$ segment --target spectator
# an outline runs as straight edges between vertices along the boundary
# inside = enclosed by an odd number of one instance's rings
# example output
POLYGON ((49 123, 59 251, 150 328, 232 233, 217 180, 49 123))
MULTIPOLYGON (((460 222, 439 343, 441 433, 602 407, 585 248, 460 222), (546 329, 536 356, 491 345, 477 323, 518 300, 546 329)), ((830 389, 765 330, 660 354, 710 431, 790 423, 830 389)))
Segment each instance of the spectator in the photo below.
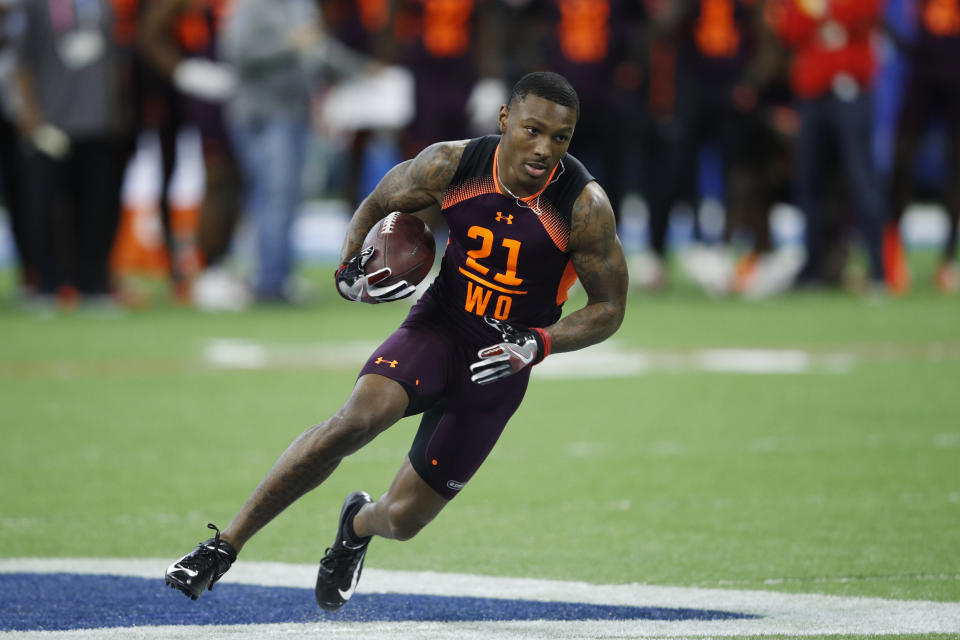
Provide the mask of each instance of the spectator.
POLYGON ((227 0, 150 0, 142 17, 141 30, 141 45, 147 61, 173 84, 179 93, 180 106, 185 122, 196 127, 200 133, 205 174, 205 188, 199 216, 197 244, 206 267, 193 284, 192 297, 198 307, 208 310, 241 310, 249 304, 249 293, 229 271, 225 265, 240 209, 241 177, 224 123, 223 103, 232 96, 236 80, 229 67, 217 59, 217 40, 222 19, 227 15, 231 2, 227 0))
POLYGON ((915 32, 909 36, 895 38, 906 58, 908 69, 902 92, 902 102, 896 138, 896 147, 891 184, 891 215, 884 233, 884 253, 888 284, 895 293, 904 294, 909 286, 909 275, 899 235, 899 225, 902 215, 912 198, 915 162, 921 137, 935 116, 941 116, 944 125, 947 171, 943 181, 944 204, 949 217, 948 233, 943 247, 941 261, 935 274, 935 284, 942 293, 955 293, 960 283, 956 262, 958 223, 960 219, 960 76, 955 65, 960 59, 960 2, 956 0, 916 0, 906 3, 915 32))
MULTIPOLYGON (((397 40, 398 62, 408 67, 414 75, 416 117, 405 133, 404 154, 410 158, 438 139, 463 139, 471 136, 471 113, 479 118, 491 115, 490 103, 506 103, 506 92, 501 77, 500 43, 496 27, 498 7, 494 0, 399 0, 392 16, 394 36, 397 40), (474 104, 482 95, 484 104, 474 104)), ((486 134, 495 131, 496 122, 491 119, 486 134)))
POLYGON ((35 274, 27 263, 26 220, 21 197, 22 183, 19 153, 20 139, 16 124, 18 105, 17 95, 14 89, 16 68, 15 47, 25 25, 21 0, 1 0, 0 5, 0 182, 3 204, 7 212, 18 260, 20 285, 24 295, 34 290, 35 274))
MULTIPOLYGON (((377 0, 362 2, 351 0, 321 0, 324 22, 329 33, 352 50, 372 58, 385 65, 395 62, 397 53, 391 31, 391 0, 377 0)), ((351 131, 340 132, 348 137, 346 167, 340 180, 340 190, 351 211, 358 207, 368 188, 363 182, 365 162, 375 140, 375 127, 365 126, 351 131)))
POLYGON ((293 264, 290 232, 301 198, 301 182, 307 141, 310 134, 310 98, 320 72, 327 69, 347 73, 361 71, 364 60, 326 34, 321 26, 319 9, 313 0, 238 0, 225 23, 221 40, 222 59, 233 66, 237 79, 237 92, 227 104, 227 124, 245 177, 247 213, 251 215, 257 231, 257 266, 254 291, 257 302, 293 302, 290 278, 293 264))
POLYGON ((745 142, 741 162, 731 168, 727 183, 727 203, 724 240, 729 246, 738 231, 745 231, 749 237, 749 249, 736 263, 732 284, 732 290, 749 298, 760 298, 784 291, 792 285, 803 262, 804 250, 789 246, 775 247, 771 233, 770 214, 776 204, 790 199, 791 146, 797 132, 797 119, 789 86, 787 57, 773 30, 771 9, 778 0, 759 0, 748 3, 754 51, 743 78, 733 91, 733 106, 746 116, 745 142))
MULTIPOLYGON (((688 198, 697 209, 701 202, 701 157, 707 145, 713 145, 719 153, 722 179, 720 192, 716 194, 724 204, 725 220, 719 248, 694 248, 685 263, 692 277, 709 293, 717 295, 749 287, 762 255, 772 250, 767 219, 775 192, 766 163, 776 154, 776 139, 767 123, 763 95, 776 73, 777 48, 763 22, 763 3, 740 0, 701 0, 695 2, 673 1, 652 12, 659 37, 670 36, 676 47, 676 86, 672 140, 661 170, 666 187, 651 202, 653 244, 662 260, 670 210, 680 201, 688 198), (736 277, 730 243, 737 227, 746 227, 753 234, 753 249, 740 264, 741 278, 736 277)), ((695 239, 703 240, 699 218, 695 217, 695 239)))
POLYGON ((24 203, 28 223, 28 263, 37 267, 37 291, 41 301, 52 301, 54 294, 61 293, 61 302, 72 306, 76 300, 76 291, 87 302, 107 302, 110 289, 108 262, 119 214, 122 168, 121 123, 130 121, 123 116, 118 101, 118 57, 112 30, 112 12, 109 0, 41 0, 25 3, 26 29, 18 48, 18 85, 23 103, 18 120, 21 133, 28 143, 23 155, 24 203), (58 213, 61 206, 68 215, 62 225, 58 213))
POLYGON ((778 35, 792 52, 791 86, 796 97, 801 121, 796 150, 797 202, 806 217, 806 262, 798 278, 800 284, 815 284, 823 281, 825 239, 821 231, 825 224, 819 186, 829 171, 824 160, 828 142, 834 143, 847 179, 869 265, 869 288, 874 291, 885 290, 882 254, 882 230, 886 201, 882 194, 872 152, 872 93, 876 64, 871 39, 880 13, 880 0, 783 0, 775 20, 778 35))
POLYGON ((649 222, 649 242, 653 257, 649 264, 641 265, 636 276, 631 275, 631 280, 654 292, 663 291, 667 285, 667 239, 670 211, 673 201, 673 189, 671 183, 675 171, 670 165, 676 154, 672 151, 678 140, 680 128, 676 113, 676 46, 673 36, 657 26, 657 13, 669 10, 669 3, 652 1, 643 2, 647 10, 646 26, 642 38, 637 38, 634 59, 640 61, 646 80, 642 87, 641 96, 644 104, 639 111, 641 126, 638 148, 640 156, 640 189, 645 199, 649 222))
POLYGON ((171 82, 148 63, 143 52, 137 44, 142 16, 150 0, 113 0, 116 22, 114 30, 129 69, 124 77, 128 79, 127 86, 122 89, 124 98, 132 107, 133 125, 125 142, 126 159, 128 163, 135 153, 143 133, 148 131, 156 134, 160 156, 161 183, 159 188, 158 209, 174 298, 181 303, 189 302, 188 275, 196 270, 195 257, 181 237, 175 233, 168 192, 176 162, 177 137, 183 123, 178 96, 171 82))

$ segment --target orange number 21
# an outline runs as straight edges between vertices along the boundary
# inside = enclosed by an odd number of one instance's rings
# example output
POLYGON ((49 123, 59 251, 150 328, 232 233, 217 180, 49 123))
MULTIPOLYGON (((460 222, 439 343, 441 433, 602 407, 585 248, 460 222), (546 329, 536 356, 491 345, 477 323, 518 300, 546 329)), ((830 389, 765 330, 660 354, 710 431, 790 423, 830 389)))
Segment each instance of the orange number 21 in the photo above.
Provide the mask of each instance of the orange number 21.
MULTIPOLYGON (((487 228, 474 225, 468 229, 467 236, 472 239, 481 239, 481 245, 478 249, 468 250, 466 264, 479 273, 485 275, 491 270, 477 261, 489 257, 492 252, 494 243, 494 233, 487 228)), ((507 238, 502 240, 501 244, 508 250, 506 270, 504 273, 494 273, 493 280, 506 285, 519 286, 524 280, 517 277, 517 265, 521 242, 517 240, 507 238)))

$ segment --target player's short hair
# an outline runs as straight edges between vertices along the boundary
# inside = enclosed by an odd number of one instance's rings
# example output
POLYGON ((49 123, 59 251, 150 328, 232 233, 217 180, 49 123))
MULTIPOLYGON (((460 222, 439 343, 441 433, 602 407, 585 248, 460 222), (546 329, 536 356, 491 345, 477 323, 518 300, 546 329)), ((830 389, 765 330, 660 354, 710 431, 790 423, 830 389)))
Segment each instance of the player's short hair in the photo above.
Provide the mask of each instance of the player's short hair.
POLYGON ((578 121, 580 113, 580 105, 578 96, 574 88, 566 78, 559 74, 552 72, 531 72, 522 77, 513 87, 510 98, 510 103, 521 102, 530 94, 549 100, 563 106, 574 108, 578 121))

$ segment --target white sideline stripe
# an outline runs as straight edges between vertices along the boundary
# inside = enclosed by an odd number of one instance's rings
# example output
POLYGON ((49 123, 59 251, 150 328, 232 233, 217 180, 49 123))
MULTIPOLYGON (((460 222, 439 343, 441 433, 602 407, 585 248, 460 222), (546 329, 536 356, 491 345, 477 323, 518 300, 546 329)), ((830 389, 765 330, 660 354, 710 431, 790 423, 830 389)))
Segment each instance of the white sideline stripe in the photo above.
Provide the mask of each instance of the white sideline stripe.
MULTIPOLYGON (((658 372, 680 372, 691 371, 721 373, 767 374, 848 373, 857 360, 849 353, 822 354, 793 349, 706 348, 684 352, 627 349, 613 340, 578 351, 555 354, 534 369, 534 376, 545 378, 596 378, 627 377, 658 372)), ((324 366, 331 367, 360 366, 379 344, 375 342, 320 343, 297 345, 269 345, 252 340, 232 339, 211 339, 204 345, 203 360, 213 368, 254 370, 282 366, 324 366)))
POLYGON ((206 363, 214 368, 233 369, 260 369, 281 366, 305 366, 316 365, 334 367, 361 365, 380 343, 371 341, 353 341, 282 345, 270 345, 252 340, 214 338, 206 342, 203 348, 203 358, 206 363))
MULTIPOLYGON (((758 619, 702 621, 545 621, 428 623, 424 622, 370 623, 321 623, 202 627, 146 627, 60 632, 0 632, 1 638, 150 638, 274 638, 285 637, 374 638, 380 640, 501 638, 506 639, 694 637, 699 636, 960 633, 960 602, 907 601, 751 590, 708 589, 637 584, 597 585, 579 582, 428 572, 387 571, 367 568, 357 591, 363 593, 392 593, 499 598, 652 607, 709 609, 758 615, 758 619)), ((22 558, 0 560, 0 573, 17 572, 103 574, 155 578, 158 582, 170 560, 152 559, 62 559, 22 558)), ((313 588, 316 566, 265 562, 240 562, 224 577, 223 582, 313 588)))
POLYGON ((549 378, 599 378, 624 377, 661 372, 688 372, 762 374, 849 373, 856 361, 850 353, 817 354, 795 349, 722 349, 718 348, 693 350, 688 352, 650 351, 634 349, 625 349, 613 342, 603 343, 580 351, 555 354, 534 369, 534 376, 549 378))

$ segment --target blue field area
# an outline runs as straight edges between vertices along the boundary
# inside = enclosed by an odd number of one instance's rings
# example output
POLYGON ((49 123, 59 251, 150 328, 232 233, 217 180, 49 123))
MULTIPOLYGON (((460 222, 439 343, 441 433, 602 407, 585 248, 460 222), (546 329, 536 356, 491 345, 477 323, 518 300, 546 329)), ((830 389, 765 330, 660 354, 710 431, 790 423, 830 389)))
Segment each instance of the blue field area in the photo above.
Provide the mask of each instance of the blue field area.
POLYGON ((196 625, 342 622, 428 621, 613 620, 717 620, 754 618, 749 615, 731 612, 678 608, 620 606, 502 599, 395 594, 357 594, 341 611, 331 614, 318 610, 311 589, 230 584, 220 585, 195 602, 168 588, 158 579, 97 575, 12 573, 0 575, 0 631, 59 630, 164 625, 196 625))

